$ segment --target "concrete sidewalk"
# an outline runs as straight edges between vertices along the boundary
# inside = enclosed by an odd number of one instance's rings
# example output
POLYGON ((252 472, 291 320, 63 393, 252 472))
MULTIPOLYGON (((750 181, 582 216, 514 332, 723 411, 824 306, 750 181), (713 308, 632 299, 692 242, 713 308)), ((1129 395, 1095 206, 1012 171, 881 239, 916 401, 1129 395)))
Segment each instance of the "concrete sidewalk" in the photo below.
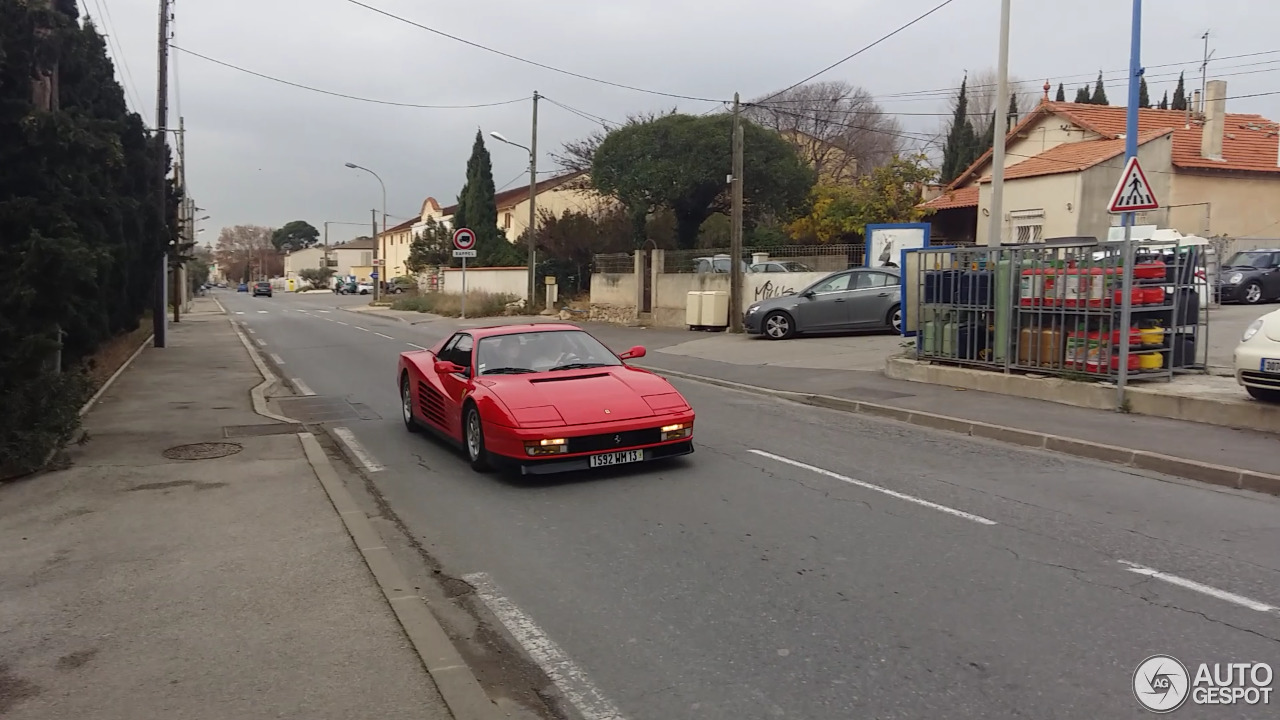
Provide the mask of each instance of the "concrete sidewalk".
POLYGON ((167 349, 147 349, 104 395, 86 419, 87 443, 69 450, 71 467, 0 487, 0 716, 17 720, 64 718, 138 720, 143 718, 348 720, 352 718, 448 718, 453 717, 313 471, 295 426, 270 426, 254 410, 249 390, 264 381, 232 327, 213 301, 200 297, 180 324, 170 324, 167 349))

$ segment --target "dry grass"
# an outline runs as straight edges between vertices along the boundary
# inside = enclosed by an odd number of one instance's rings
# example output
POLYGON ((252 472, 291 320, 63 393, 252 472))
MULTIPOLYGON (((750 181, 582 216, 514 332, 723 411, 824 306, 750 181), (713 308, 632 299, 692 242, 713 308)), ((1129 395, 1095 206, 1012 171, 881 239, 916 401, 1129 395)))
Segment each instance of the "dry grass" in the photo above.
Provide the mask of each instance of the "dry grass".
POLYGON ((86 366, 91 385, 91 391, 96 391, 123 365, 152 333, 151 315, 147 312, 141 320, 138 328, 131 332, 120 335, 105 343, 87 360, 86 366))
MULTIPOLYGON (((400 297, 393 301, 391 307, 396 310, 424 312, 447 317, 460 317, 462 308, 462 295, 454 293, 425 293, 414 297, 400 297)), ((506 315, 506 305, 520 299, 512 295, 481 292, 471 292, 466 294, 466 312, 468 317, 496 317, 506 315)))

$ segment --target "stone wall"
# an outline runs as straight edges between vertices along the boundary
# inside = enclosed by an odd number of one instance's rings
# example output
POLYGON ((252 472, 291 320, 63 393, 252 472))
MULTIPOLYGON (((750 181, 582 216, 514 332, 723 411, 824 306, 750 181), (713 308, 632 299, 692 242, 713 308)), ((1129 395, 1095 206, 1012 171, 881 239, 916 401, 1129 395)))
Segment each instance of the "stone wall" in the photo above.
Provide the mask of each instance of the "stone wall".
POLYGON ((598 303, 591 303, 589 314, 589 320, 593 322, 599 322, 623 324, 627 324, 635 322, 637 318, 636 306, 632 305, 618 305, 598 303))

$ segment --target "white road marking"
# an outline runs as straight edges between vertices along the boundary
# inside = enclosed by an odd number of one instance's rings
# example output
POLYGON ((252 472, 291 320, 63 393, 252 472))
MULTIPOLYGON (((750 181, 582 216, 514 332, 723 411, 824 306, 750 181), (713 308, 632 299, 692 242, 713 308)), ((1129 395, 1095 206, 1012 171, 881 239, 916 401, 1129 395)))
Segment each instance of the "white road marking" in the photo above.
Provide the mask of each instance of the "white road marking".
POLYGON ((262 339, 260 338, 255 338, 256 343, 260 346, 261 346, 265 347, 267 343, 262 339))
POLYGON ((265 310, 258 310, 257 313, 260 314, 266 314, 269 312, 265 310))
POLYGON ((332 311, 326 310, 319 310, 316 312, 323 314, 327 314, 331 312, 332 311))
POLYGON ((394 338, 388 335, 387 335, 380 333, 375 333, 375 335, 376 335, 383 338, 391 340, 394 340, 394 338))
POLYGON ((305 396, 313 396, 317 394, 307 386, 305 382, 298 378, 291 378, 291 382, 300 393, 305 396))
POLYGON ((356 329, 361 331, 370 332, 369 330, 363 327, 357 326, 352 326, 356 329))
POLYGON ((251 334, 256 334, 256 330, 249 328, 246 325, 246 330, 251 334))
POLYGON ((757 449, 750 449, 751 453, 816 473, 852 485, 884 494, 905 501, 985 525, 998 525, 996 521, 980 516, 935 503, 913 496, 852 478, 821 468, 757 449))
POLYGON ((428 349, 427 348, 411 343, 405 343, 409 346, 415 348, 415 349, 424 351, 428 349))
POLYGON ((243 315, 246 314, 242 311, 236 311, 235 314, 238 315, 243 315))
POLYGON ((1125 565, 1130 572, 1160 580, 1187 589, 1197 592, 1259 612, 1273 612, 1276 608, 1261 602, 1177 576, 1169 574, 1124 560, 1119 560, 1121 564, 1125 565))
POLYGON ((369 472, 378 472, 384 469, 358 441, 349 429, 344 427, 335 427, 332 431, 347 447, 363 467, 369 472))
POLYGON ((552 681, 585 720, 625 720, 620 711, 564 652, 526 613, 499 592, 486 573, 467 574, 463 579, 474 587, 483 603, 488 607, 552 681))
POLYGON ((343 325, 349 325, 349 324, 343 321, 336 321, 338 324, 343 325))
POLYGON ((278 365, 284 365, 285 363, 281 357, 277 354, 271 352, 270 356, 274 362, 278 365))

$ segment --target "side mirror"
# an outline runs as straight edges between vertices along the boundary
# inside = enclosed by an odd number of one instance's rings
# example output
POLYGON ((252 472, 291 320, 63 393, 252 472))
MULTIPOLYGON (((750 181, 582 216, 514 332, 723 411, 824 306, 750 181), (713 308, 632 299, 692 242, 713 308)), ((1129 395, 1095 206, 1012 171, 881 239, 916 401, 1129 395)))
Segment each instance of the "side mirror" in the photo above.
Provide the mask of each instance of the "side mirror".
POLYGON ((463 373, 465 369, 455 363, 449 361, 437 360, 434 364, 434 369, 437 374, 442 374, 442 375, 463 373))
POLYGON ((815 297, 816 293, 812 290, 807 290, 800 295, 807 299, 811 299, 815 297))
POLYGON ((624 360, 646 357, 646 349, 642 346, 635 346, 620 355, 620 358, 624 360))

